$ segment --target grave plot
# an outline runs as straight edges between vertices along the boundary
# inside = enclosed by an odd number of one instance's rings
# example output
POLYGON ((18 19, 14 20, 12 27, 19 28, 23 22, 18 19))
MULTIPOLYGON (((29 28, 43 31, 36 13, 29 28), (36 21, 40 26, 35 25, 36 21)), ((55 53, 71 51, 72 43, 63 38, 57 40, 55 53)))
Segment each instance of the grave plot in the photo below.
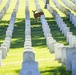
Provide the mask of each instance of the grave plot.
POLYGON ((8 0, 6 4, 0 12, 0 21, 6 13, 6 12, 9 7, 11 0, 8 0))
POLYGON ((25 22, 25 39, 24 46, 23 59, 22 68, 20 72, 20 75, 32 75, 30 74, 36 75, 40 75, 40 72, 38 70, 38 64, 35 60, 35 54, 32 48, 31 34, 30 20, 29 8, 29 4, 28 0, 26 0, 26 6, 25 13, 26 17, 25 22))
POLYGON ((19 1, 20 0, 17 0, 16 5, 11 16, 10 22, 7 28, 6 35, 6 36, 2 44, 1 45, 0 50, 2 53, 2 59, 5 59, 7 55, 7 52, 9 52, 10 44, 12 36, 12 32, 13 34, 15 20, 17 11, 18 11, 19 1))

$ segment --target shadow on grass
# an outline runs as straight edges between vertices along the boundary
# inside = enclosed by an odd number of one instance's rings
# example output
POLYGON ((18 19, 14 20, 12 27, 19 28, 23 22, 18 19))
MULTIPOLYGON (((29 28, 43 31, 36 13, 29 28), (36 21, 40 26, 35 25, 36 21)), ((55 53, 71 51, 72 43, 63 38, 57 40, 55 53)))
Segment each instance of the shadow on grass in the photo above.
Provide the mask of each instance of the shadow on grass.
POLYGON ((63 35, 58 27, 57 23, 56 23, 54 18, 46 18, 46 19, 51 30, 51 33, 53 37, 57 42, 62 43, 65 45, 69 45, 68 44, 66 41, 66 37, 63 36, 65 35, 63 35))
POLYGON ((19 19, 16 19, 14 30, 12 38, 11 47, 12 48, 20 48, 24 47, 24 43, 25 31, 25 19, 23 18, 19 19), (16 40, 13 40, 14 39, 16 40))
POLYGON ((74 26, 68 17, 62 17, 64 21, 67 25, 69 28, 70 26, 70 30, 75 36, 76 34, 76 27, 74 27, 74 26))
POLYGON ((38 19, 37 23, 34 18, 31 18, 31 29, 32 41, 32 46, 34 47, 35 46, 39 46, 46 47, 45 39, 42 31, 42 27, 40 21, 38 19))
POLYGON ((68 72, 68 70, 67 72, 65 66, 60 66, 62 67, 48 67, 47 70, 45 70, 41 71, 41 74, 44 75, 71 75, 71 71, 68 72))
MULTIPOLYGON (((24 34, 25 23, 25 19, 23 18, 24 19, 20 18, 22 19, 16 19, 16 22, 15 23, 13 32, 12 36, 11 40, 12 38, 11 43, 11 48, 19 48, 24 46, 24 38, 25 32, 24 34), (14 41, 12 40, 15 39, 14 41)), ((6 31, 9 24, 9 21, 2 21, 1 19, 0 24, 0 40, 3 40, 5 39, 6 35, 6 31)), ((0 44, 4 43, 1 41, 0 44)))

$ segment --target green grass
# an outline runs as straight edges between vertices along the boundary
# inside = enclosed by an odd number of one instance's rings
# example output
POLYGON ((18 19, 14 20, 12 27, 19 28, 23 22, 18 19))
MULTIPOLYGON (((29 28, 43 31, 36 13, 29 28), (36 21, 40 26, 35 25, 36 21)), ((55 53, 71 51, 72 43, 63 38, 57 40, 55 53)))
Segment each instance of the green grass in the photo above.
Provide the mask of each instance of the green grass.
MULTIPOLYGON (((42 29, 42 27, 40 21, 36 23, 34 22, 35 20, 33 16, 32 10, 33 10, 37 9, 35 7, 34 0, 31 1, 29 0, 29 7, 30 13, 31 23, 31 27, 32 43, 33 49, 35 53, 35 59, 38 63, 39 70, 41 74, 42 75, 71 75, 71 72, 66 71, 66 67, 65 66, 61 66, 63 65, 57 61, 55 61, 55 57, 54 53, 52 54, 50 53, 48 48, 46 46, 46 41, 43 34, 42 29)), ((19 73, 22 67, 23 57, 24 44, 25 29, 24 30, 25 26, 25 0, 20 0, 19 11, 18 11, 15 23, 15 26, 13 34, 11 41, 11 47, 7 55, 6 59, 3 59, 2 62, 2 67, 0 67, 0 75, 19 75, 19 73)), ((45 16, 50 28, 51 28, 51 32, 54 38, 57 42, 64 43, 62 44, 68 45, 68 43, 66 43, 66 39, 61 33, 56 23, 54 18, 52 16, 48 11, 47 9, 44 9, 44 5, 43 0, 38 0, 40 5, 44 12, 45 16)), ((12 1, 8 10, 6 14, 2 20, 1 22, 0 20, 0 44, 2 43, 5 37, 5 33, 8 26, 11 15, 12 12, 15 5, 15 3, 13 3, 17 0, 10 0, 12 1)), ((68 25, 70 28, 71 26, 71 30, 75 35, 75 30, 73 29, 75 29, 71 23, 68 18, 66 18, 64 14, 58 10, 52 2, 50 0, 50 3, 52 3, 52 7, 54 7, 54 9, 58 11, 61 16, 62 16, 64 20, 68 25)), ((1 6, 0 4, 0 7, 4 6, 3 5, 1 6)))

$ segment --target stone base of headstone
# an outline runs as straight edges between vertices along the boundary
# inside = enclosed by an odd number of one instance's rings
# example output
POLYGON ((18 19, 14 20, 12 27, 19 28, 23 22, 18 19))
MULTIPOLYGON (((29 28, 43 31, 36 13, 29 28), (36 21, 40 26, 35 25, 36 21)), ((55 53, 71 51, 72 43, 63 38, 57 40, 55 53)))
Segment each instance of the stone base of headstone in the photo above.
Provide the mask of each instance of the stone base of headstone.
POLYGON ((20 75, 40 75, 40 72, 38 70, 38 63, 33 61, 25 61, 27 62, 23 62, 22 65, 22 70, 20 71, 20 75))

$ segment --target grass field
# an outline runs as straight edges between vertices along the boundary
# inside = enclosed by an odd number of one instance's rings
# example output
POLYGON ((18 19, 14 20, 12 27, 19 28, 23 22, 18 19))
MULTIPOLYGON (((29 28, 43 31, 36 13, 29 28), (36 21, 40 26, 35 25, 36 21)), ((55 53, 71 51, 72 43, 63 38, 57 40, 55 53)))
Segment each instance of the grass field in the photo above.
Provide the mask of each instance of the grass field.
MULTIPOLYGON (((71 72, 67 72, 65 66, 61 66, 63 65, 57 61, 56 62, 54 56, 55 58, 54 52, 53 54, 49 52, 48 48, 46 46, 46 41, 43 34, 41 25, 40 21, 36 23, 32 21, 34 21, 35 20, 33 16, 32 10, 35 10, 36 9, 35 5, 34 0, 29 0, 29 6, 30 16, 31 24, 31 28, 32 34, 31 32, 32 39, 32 43, 33 49, 35 53, 35 58, 38 63, 40 73, 42 74, 40 75, 71 75, 71 72)), ((24 41, 25 31, 25 0, 20 0, 19 10, 18 11, 15 23, 15 26, 12 39, 11 40, 11 47, 7 55, 6 59, 3 59, 2 62, 2 66, 0 68, 0 75, 19 75, 19 73, 22 67, 23 57, 24 43, 25 39, 24 41)), ((55 38, 57 42, 64 43, 62 44, 68 45, 67 41, 66 43, 66 38, 62 35, 56 23, 54 18, 52 16, 48 11, 47 9, 44 9, 44 4, 43 0, 38 0, 40 5, 44 12, 45 16, 50 28, 54 38, 55 38)), ((0 22, 0 44, 2 43, 5 37, 5 33, 9 23, 12 11, 13 11, 16 1, 17 0, 11 0, 11 3, 9 8, 7 12, 3 18, 0 22)), ((51 1, 52 0, 50 0, 50 4, 52 4, 52 6, 60 15, 68 25, 71 29, 71 31, 72 31, 75 36, 76 34, 76 28, 74 28, 74 27, 67 17, 60 11, 56 7, 51 1)), ((2 0, 5 2, 0 5, 0 10, 2 9, 6 2, 4 1, 6 0, 2 0)))

